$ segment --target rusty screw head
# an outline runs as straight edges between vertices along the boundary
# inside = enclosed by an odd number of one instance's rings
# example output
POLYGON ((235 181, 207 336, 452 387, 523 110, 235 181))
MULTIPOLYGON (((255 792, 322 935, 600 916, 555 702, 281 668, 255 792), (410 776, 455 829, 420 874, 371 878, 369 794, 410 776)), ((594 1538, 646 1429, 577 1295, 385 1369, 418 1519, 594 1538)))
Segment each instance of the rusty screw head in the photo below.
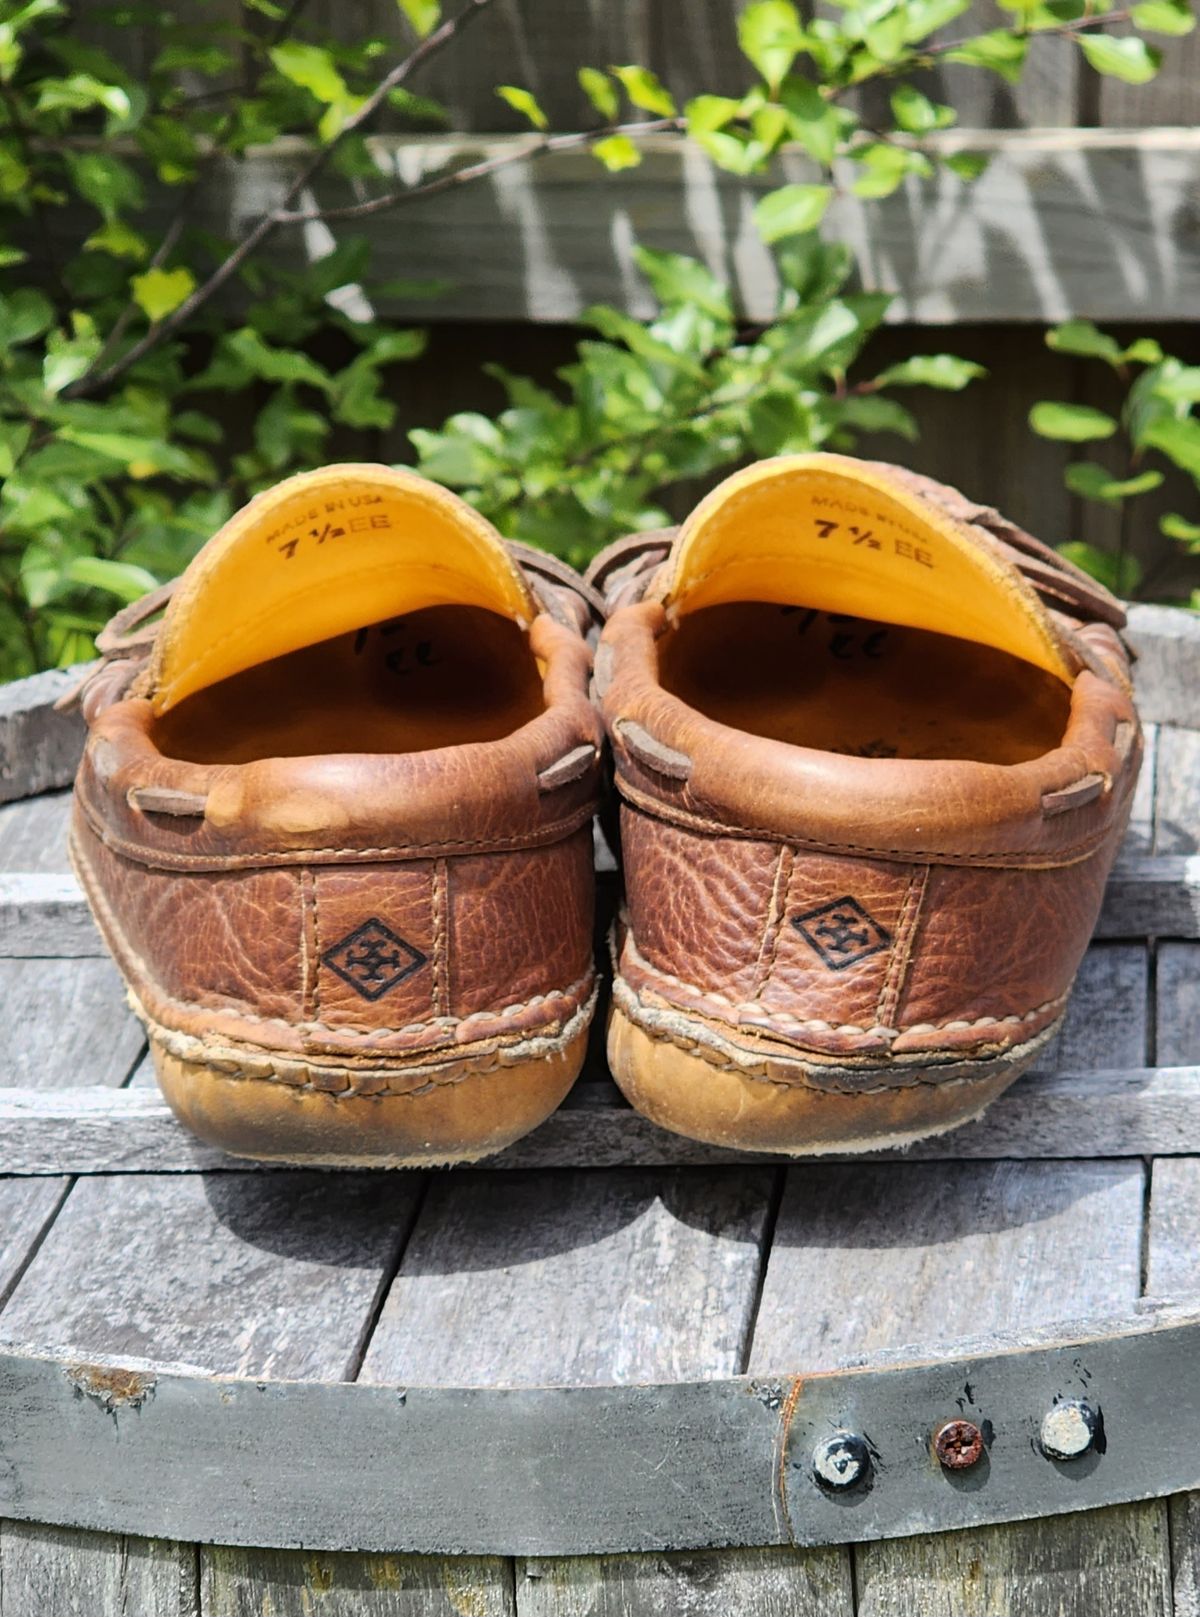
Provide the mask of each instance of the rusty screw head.
POLYGON ((982 1457, 984 1450, 983 1434, 978 1426, 966 1419, 951 1419, 942 1423, 933 1433, 933 1447, 937 1458, 946 1469, 954 1471, 963 1470, 974 1466, 982 1457))
POLYGON ((812 1457, 813 1475, 818 1484, 825 1489, 839 1491, 851 1488, 863 1481, 869 1473, 871 1464, 869 1449, 864 1439, 855 1432, 838 1431, 815 1445, 812 1457))
POLYGON ((1047 1413, 1043 1420, 1040 1434, 1042 1451, 1052 1460, 1067 1461, 1081 1458, 1093 1447, 1099 1426, 1099 1418, 1094 1408, 1084 1400, 1070 1400, 1055 1404, 1047 1413))

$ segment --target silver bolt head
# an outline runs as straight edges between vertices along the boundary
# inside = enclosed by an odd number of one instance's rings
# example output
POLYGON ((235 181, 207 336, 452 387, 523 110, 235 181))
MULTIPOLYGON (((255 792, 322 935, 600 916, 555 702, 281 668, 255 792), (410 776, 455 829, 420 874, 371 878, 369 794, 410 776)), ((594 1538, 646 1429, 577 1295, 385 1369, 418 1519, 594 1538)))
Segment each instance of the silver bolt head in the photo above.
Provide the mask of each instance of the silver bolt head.
POLYGON ((1069 1400, 1056 1404, 1046 1413, 1041 1426, 1040 1441, 1044 1453, 1049 1459, 1065 1461, 1081 1458, 1093 1447, 1098 1427, 1098 1417, 1092 1406, 1084 1400, 1069 1400))
POLYGON ((838 1491, 849 1489, 863 1481, 869 1473, 871 1463, 868 1446, 860 1435, 847 1431, 837 1431, 817 1444, 813 1450, 812 1467, 814 1478, 822 1488, 838 1491))

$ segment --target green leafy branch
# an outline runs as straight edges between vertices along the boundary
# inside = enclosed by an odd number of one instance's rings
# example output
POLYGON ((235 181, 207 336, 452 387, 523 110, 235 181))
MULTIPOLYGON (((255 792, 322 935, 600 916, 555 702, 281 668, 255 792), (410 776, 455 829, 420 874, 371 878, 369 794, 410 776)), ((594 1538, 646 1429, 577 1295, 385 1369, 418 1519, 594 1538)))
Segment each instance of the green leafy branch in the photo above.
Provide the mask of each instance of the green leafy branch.
MULTIPOLYGON (((1161 487, 1169 467, 1186 474, 1197 494, 1196 508, 1189 516, 1173 510, 1159 517, 1158 529, 1191 556, 1200 556, 1200 420, 1195 412, 1200 401, 1200 370, 1164 353, 1158 341, 1144 336, 1125 346, 1088 320, 1072 320, 1052 329, 1046 343, 1057 352, 1095 362, 1112 372, 1126 390, 1117 415, 1089 405, 1051 401, 1038 402, 1030 412, 1030 425, 1041 437, 1074 445, 1114 440, 1122 447, 1123 471, 1116 473, 1094 459, 1075 460, 1064 471, 1065 486, 1081 500, 1120 512, 1119 540, 1115 554, 1081 540, 1060 548, 1116 592, 1131 595, 1152 585, 1154 574, 1143 577, 1141 566, 1129 550, 1132 504, 1161 487)), ((1191 604, 1200 609, 1200 590, 1194 590, 1191 604)))

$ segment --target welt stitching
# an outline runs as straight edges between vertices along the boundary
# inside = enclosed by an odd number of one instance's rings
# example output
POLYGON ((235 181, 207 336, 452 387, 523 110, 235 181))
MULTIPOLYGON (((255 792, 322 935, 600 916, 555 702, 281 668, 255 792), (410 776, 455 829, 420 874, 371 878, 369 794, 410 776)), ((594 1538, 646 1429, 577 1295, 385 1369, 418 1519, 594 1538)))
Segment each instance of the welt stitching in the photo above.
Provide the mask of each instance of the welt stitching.
MULTIPOLYGON (((910 864, 918 861, 962 867, 986 867, 1016 869, 1056 869, 1080 862, 1099 850, 1112 829, 1110 824, 1090 841, 1055 851, 1055 857, 1038 862, 1038 854, 957 855, 940 850, 920 850, 879 847, 846 842, 796 838, 789 839, 795 847, 815 852, 860 854, 890 859, 910 864)), ((625 778, 618 781, 620 794, 636 807, 665 822, 719 836, 778 840, 779 829, 727 823, 710 819, 689 809, 666 803, 636 789, 625 778)))
POLYGON ((296 1022, 246 1011, 233 1004, 211 1004, 198 1000, 181 1000, 156 989, 163 1004, 173 1009, 188 1012, 203 1011, 225 1013, 247 1023, 280 1027, 306 1035, 312 1032, 355 1038, 422 1032, 430 1028, 449 1029, 502 1020, 554 1001, 580 1002, 594 979, 593 972, 571 985, 533 996, 524 1002, 499 1009, 474 1012, 465 1017, 440 1016, 395 1027, 360 1028, 325 1024, 318 1021, 296 1022))
POLYGON ((925 865, 914 868, 908 883, 900 916, 897 923, 893 948, 875 1012, 876 1021, 882 1024, 894 1018, 912 954, 912 944, 931 867, 925 865))
MULTIPOLYGON (((941 1022, 928 1022, 897 1028, 882 1026, 864 1027, 852 1024, 834 1024, 822 1019, 803 1019, 781 1010, 770 1013, 769 1021, 798 1028, 841 1033, 897 1037, 902 1034, 969 1030, 981 1027, 998 1027, 1028 1021, 1066 1001, 1067 992, 1025 1011, 1009 1013, 1001 1017, 987 1016, 973 1020, 952 1019, 941 1022)), ((626 945, 633 964, 644 970, 651 979, 656 978, 703 1002, 719 1005, 723 1012, 747 1012, 761 1018, 762 1006, 754 1002, 738 1002, 716 991, 704 990, 650 963, 640 954, 631 932, 626 932, 626 945)), ((638 991, 630 984, 628 989, 636 995, 638 991)))

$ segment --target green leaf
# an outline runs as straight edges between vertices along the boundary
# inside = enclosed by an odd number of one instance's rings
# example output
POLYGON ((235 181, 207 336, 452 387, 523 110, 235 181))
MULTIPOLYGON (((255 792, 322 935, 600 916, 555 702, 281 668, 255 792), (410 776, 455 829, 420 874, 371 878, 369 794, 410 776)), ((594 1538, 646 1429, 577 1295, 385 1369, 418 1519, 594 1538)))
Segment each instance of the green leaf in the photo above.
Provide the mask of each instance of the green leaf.
POLYGON ((101 152, 69 153, 64 154, 73 184, 81 197, 95 207, 106 220, 113 220, 123 208, 140 209, 143 205, 143 193, 141 184, 132 168, 120 159, 101 152))
POLYGON ((105 252, 115 258, 142 262, 148 254, 148 247, 143 237, 120 219, 109 220, 86 239, 83 245, 87 250, 105 252))
POLYGON ((1191 544, 1200 541, 1200 524, 1189 520, 1177 513, 1171 512, 1161 517, 1159 524, 1160 531, 1169 537, 1191 544))
POLYGON ((70 561, 65 574, 72 583, 105 591, 126 603, 131 603, 157 587, 158 581, 148 570, 135 564, 94 556, 77 556, 70 561))
POLYGON ((1163 352, 1159 343, 1153 338, 1138 338, 1125 349, 1123 357, 1126 362, 1157 366, 1163 359, 1163 352))
POLYGON ((980 177, 986 170, 990 162, 990 154, 963 151, 946 154, 941 157, 942 164, 964 181, 972 182, 980 177))
POLYGON ((781 91, 781 104, 789 116, 792 134, 818 163, 828 168, 837 152, 843 124, 836 109, 829 104, 812 82, 796 75, 790 75, 785 81, 781 91))
POLYGON ((733 314, 729 289, 700 261, 683 255, 636 246, 633 251, 634 261, 649 283, 658 302, 666 309, 681 306, 695 307, 723 322, 732 322, 733 314))
POLYGON ((16 289, 6 297, 0 297, 0 352, 30 342, 48 329, 54 320, 54 309, 49 299, 39 289, 26 287, 16 289))
POLYGON ((924 39, 956 19, 970 8, 971 0, 909 0, 908 4, 903 8, 906 16, 905 38, 907 43, 914 43, 924 39))
POLYGON ((1048 347, 1057 352, 1085 357, 1099 358, 1115 366, 1122 362, 1123 356, 1120 346, 1110 335, 1102 332, 1090 321, 1081 319, 1066 322, 1048 331, 1045 339, 1048 347))
POLYGON ((863 431, 893 433, 913 443, 919 439, 919 428, 914 416, 896 401, 876 395, 852 396, 838 403, 837 412, 842 422, 863 431))
POLYGON ((1156 448, 1175 464, 1200 482, 1200 423, 1190 417, 1159 419, 1151 422, 1141 435, 1141 443, 1145 446, 1156 448))
POLYGON ((900 84, 891 94, 890 101, 893 117, 898 128, 913 134, 923 134, 952 125, 957 116, 952 108, 935 103, 910 84, 900 84))
POLYGON ((616 122, 619 112, 619 99, 611 78, 601 70, 585 66, 578 70, 577 78, 581 88, 596 112, 607 122, 616 122))
POLYGON ((28 445, 32 432, 31 426, 27 423, 5 420, 0 420, 0 479, 6 479, 10 477, 28 445))
POLYGON ((594 144, 591 149, 594 155, 610 173, 638 166, 642 160, 640 151, 633 141, 626 135, 612 135, 594 144))
POLYGON ((1115 478, 1108 469, 1093 462, 1078 462, 1067 467, 1064 473, 1064 481, 1068 489, 1075 494, 1113 506, 1119 506, 1122 500, 1154 489, 1163 482, 1163 473, 1151 470, 1125 479, 1115 478))
POLYGON ((1083 442, 1110 438, 1117 430, 1118 423, 1109 415, 1093 407, 1055 402, 1041 402, 1034 405, 1029 414, 1030 425, 1036 433, 1048 439, 1072 442, 1083 442))
POLYGON ((134 300, 153 323, 160 321, 181 305, 196 287, 195 277, 189 269, 181 266, 171 270, 153 268, 133 277, 130 283, 134 300))
POLYGON ((100 350, 101 342, 92 319, 79 311, 72 313, 72 336, 60 331, 51 331, 48 336, 43 364, 43 384, 47 394, 56 395, 87 372, 100 350))
POLYGON ((86 431, 64 426, 58 433, 59 439, 110 459, 124 466, 132 477, 140 479, 164 473, 194 480, 202 468, 194 453, 153 437, 135 434, 86 431))
POLYGON ((289 81, 307 90, 319 101, 328 106, 342 106, 349 98, 348 88, 328 49, 297 40, 287 40, 269 49, 269 56, 276 69, 289 81))
POLYGON ((332 386, 329 373, 303 352, 274 347, 266 343, 252 327, 245 327, 223 339, 229 349, 245 366, 250 373, 267 381, 279 383, 291 382, 302 383, 327 391, 332 386))
POLYGON ((964 41, 959 47, 945 54, 945 60, 992 71, 1011 83, 1019 83, 1028 50, 1028 37, 1016 34, 1004 29, 998 29, 964 41))
POLYGON ((876 378, 878 386, 927 386, 948 391, 960 391, 973 380, 986 375, 986 368, 978 363, 947 354, 913 356, 889 367, 876 378))
POLYGON ((909 173, 928 173, 931 169, 928 161, 921 153, 880 142, 856 149, 852 155, 865 171, 852 187, 855 194, 867 198, 881 198, 892 194, 909 173))
POLYGON ((777 90, 790 70, 797 54, 805 47, 806 37, 796 6, 789 0, 759 0, 745 8, 738 18, 737 29, 740 48, 773 91, 777 90))
POLYGON ((1200 402, 1200 367, 1180 366, 1176 369, 1167 370, 1164 366, 1164 372, 1154 385, 1152 390, 1155 396, 1173 404, 1189 404, 1200 402))
POLYGON ((635 65, 612 66, 611 71, 621 83, 629 99, 634 106, 658 116, 673 117, 676 113, 676 107, 672 98, 655 74, 646 68, 635 65))
POLYGON ((496 87, 495 94, 512 108, 527 119, 536 129, 545 130, 548 126, 548 120, 545 113, 532 93, 528 90, 517 86, 503 85, 496 87))
POLYGON ((1082 541, 1069 541, 1057 547, 1059 553, 1097 580, 1117 596, 1129 596, 1136 590, 1142 575, 1142 568, 1135 558, 1128 555, 1121 557, 1082 541))
POLYGON ((831 186, 792 184, 780 188, 762 197, 754 206, 754 219, 762 240, 769 244, 809 232, 820 224, 833 194, 831 186))
POLYGON ((1194 30, 1196 19, 1188 4, 1181 0, 1144 0, 1132 8, 1131 19, 1139 30, 1171 36, 1185 36, 1194 30))
POLYGON ((424 39, 437 27, 441 19, 441 9, 440 0, 396 0, 400 8, 419 38, 424 39))
POLYGON ((695 136, 702 133, 721 130, 739 114, 740 102, 733 98, 715 95, 701 95, 690 100, 684 108, 689 134, 695 136))
POLYGON ((1107 34, 1080 34, 1076 36, 1080 47, 1091 66, 1098 72, 1135 85, 1146 83, 1155 77, 1161 64, 1161 54, 1136 36, 1115 37, 1107 34))

